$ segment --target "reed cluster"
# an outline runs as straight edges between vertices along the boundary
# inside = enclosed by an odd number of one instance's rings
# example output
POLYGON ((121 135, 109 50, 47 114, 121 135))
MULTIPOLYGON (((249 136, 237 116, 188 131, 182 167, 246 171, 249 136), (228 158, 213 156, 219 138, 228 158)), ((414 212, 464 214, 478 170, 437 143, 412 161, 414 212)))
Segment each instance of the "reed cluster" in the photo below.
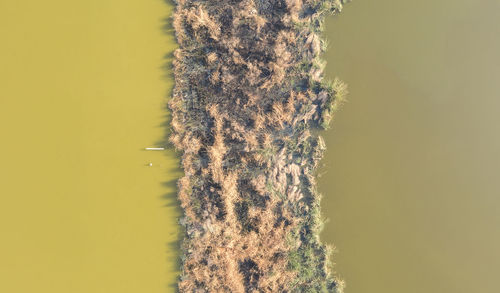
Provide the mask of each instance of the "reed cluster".
POLYGON ((346 91, 345 85, 336 79, 333 83, 323 82, 323 63, 319 56, 327 45, 320 37, 325 15, 342 10, 342 3, 338 0, 177 0, 173 23, 179 47, 174 54, 175 88, 169 106, 173 114, 171 142, 182 152, 182 164, 185 175, 178 182, 179 198, 185 214, 181 221, 186 233, 182 246, 182 272, 179 282, 180 292, 341 292, 343 283, 333 276, 329 263, 329 248, 319 241, 319 232, 322 225, 320 215, 320 199, 313 174, 326 147, 321 137, 313 133, 315 128, 327 128, 335 110, 342 101, 346 91))

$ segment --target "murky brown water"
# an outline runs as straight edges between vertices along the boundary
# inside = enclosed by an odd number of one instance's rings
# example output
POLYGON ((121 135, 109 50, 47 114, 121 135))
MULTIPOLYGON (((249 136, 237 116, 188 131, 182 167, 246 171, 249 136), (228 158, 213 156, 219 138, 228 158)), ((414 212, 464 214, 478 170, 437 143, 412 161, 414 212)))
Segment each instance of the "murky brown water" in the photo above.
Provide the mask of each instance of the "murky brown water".
POLYGON ((323 212, 330 220, 322 235, 323 239, 336 244, 338 252, 335 256, 338 271, 347 281, 346 293, 478 292, 487 293, 500 292, 500 287, 496 281, 500 273, 500 133, 500 2, 494 0, 474 1, 457 0, 421 1, 382 0, 378 1, 357 0, 345 6, 342 15, 329 19, 327 26, 327 36, 331 45, 326 57, 328 62, 327 73, 329 77, 339 76, 350 85, 349 101, 337 116, 332 130, 324 133, 328 147, 319 184, 324 197, 323 212))

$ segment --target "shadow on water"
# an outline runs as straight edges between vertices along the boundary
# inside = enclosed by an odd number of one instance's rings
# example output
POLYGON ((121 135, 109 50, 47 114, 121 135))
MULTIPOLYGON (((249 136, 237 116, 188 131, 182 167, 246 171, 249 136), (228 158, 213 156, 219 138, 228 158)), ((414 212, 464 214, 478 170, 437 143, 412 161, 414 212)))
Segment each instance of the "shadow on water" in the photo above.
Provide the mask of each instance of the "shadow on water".
MULTIPOLYGON (((170 14, 161 21, 161 30, 166 39, 168 46, 167 52, 163 57, 163 63, 160 67, 163 73, 162 78, 168 85, 165 102, 163 105, 164 111, 164 115, 162 122, 159 126, 163 129, 163 135, 160 140, 155 143, 155 146, 163 147, 167 150, 163 152, 170 162, 175 162, 173 166, 169 166, 166 176, 169 179, 160 184, 168 191, 160 197, 164 203, 163 208, 175 209, 175 215, 182 216, 183 212, 177 196, 177 181, 183 174, 180 163, 180 153, 176 151, 169 139, 172 132, 171 127, 172 115, 171 111, 168 107, 168 101, 172 98, 174 78, 172 67, 172 63, 174 56, 173 52, 177 46, 174 34, 172 19, 175 7, 174 1, 170 0, 162 0, 166 6, 170 8, 170 14)), ((173 266, 175 271, 179 271, 182 265, 181 256, 181 246, 184 230, 182 226, 178 225, 175 240, 166 243, 166 247, 167 261, 169 266, 173 266)), ((167 284, 168 292, 179 292, 178 283, 179 276, 177 276, 176 282, 167 284)))
MULTIPOLYGON (((175 215, 182 215, 183 211, 180 206, 180 203, 177 197, 177 180, 183 175, 180 172, 180 166, 176 166, 175 171, 179 171, 179 172, 175 172, 175 178, 161 183, 168 191, 164 194, 161 197, 164 203, 163 208, 175 209, 175 215)), ((176 235, 174 240, 166 242, 166 250, 167 260, 168 266, 172 267, 174 271, 178 272, 182 266, 182 262, 180 257, 181 253, 182 238, 184 234, 184 230, 182 226, 181 227, 177 221, 177 226, 178 224, 176 235)), ((177 283, 179 276, 176 277, 176 282, 167 284, 167 288, 169 289, 169 292, 179 292, 177 283)), ((174 155, 171 149, 169 149, 170 155, 174 155)))
POLYGON ((179 207, 178 211, 181 212, 180 203, 178 200, 177 195, 177 184, 178 178, 176 178, 171 180, 163 182, 162 185, 168 189, 173 191, 163 194, 162 198, 165 202, 164 208, 165 207, 179 207))
MULTIPOLYGON (((170 99, 172 95, 173 89, 174 75, 172 69, 172 64, 174 57, 174 52, 175 48, 169 48, 167 53, 163 57, 164 62, 160 67, 164 73, 162 77, 168 84, 172 83, 172 85, 168 87, 166 94, 167 102, 164 106, 166 110, 164 120, 160 125, 164 130, 164 134, 161 140, 155 144, 162 147, 166 147, 170 152, 175 152, 174 146, 170 143, 169 138, 171 134, 171 128, 170 128, 172 117, 171 112, 167 104, 170 99)), ((174 35, 174 31, 172 22, 172 18, 174 11, 175 3, 171 0, 162 0, 167 6, 172 8, 171 14, 163 19, 162 22, 161 30, 164 35, 167 36, 167 42, 170 44, 175 44, 177 47, 176 41, 174 35)))

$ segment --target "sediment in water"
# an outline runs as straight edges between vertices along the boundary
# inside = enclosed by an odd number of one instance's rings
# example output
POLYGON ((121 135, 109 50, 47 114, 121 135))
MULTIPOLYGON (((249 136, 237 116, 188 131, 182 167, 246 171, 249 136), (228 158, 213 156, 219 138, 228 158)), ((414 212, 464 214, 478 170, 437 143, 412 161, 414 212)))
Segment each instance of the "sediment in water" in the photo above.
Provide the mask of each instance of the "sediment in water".
POLYGON ((177 0, 173 23, 179 47, 174 54, 175 89, 170 103, 173 133, 170 139, 177 149, 183 151, 182 163, 185 174, 178 182, 180 202, 185 214, 181 221, 186 232, 182 247, 182 273, 178 284, 181 292, 342 292, 342 283, 332 275, 328 260, 329 250, 319 239, 320 222, 320 199, 313 174, 325 148, 323 140, 311 132, 316 128, 327 127, 346 90, 344 84, 337 80, 331 83, 322 81, 323 61, 318 57, 325 48, 325 43, 320 37, 324 18, 328 13, 341 11, 342 5, 340 0, 177 0))

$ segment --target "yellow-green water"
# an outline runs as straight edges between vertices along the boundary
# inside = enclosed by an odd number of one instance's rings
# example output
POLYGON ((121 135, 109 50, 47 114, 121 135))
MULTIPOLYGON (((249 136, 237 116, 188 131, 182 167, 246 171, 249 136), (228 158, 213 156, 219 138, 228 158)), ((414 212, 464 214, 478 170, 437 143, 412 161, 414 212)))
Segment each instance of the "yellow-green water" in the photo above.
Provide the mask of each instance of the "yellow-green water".
POLYGON ((324 197, 322 205, 324 215, 330 219, 321 238, 336 244, 338 252, 335 256, 338 271, 347 281, 346 293, 455 293, 470 292, 493 293, 500 292, 497 280, 500 273, 500 182, 497 177, 500 173, 500 2, 494 0, 468 1, 464 0, 418 1, 384 0, 377 1, 357 0, 345 6, 342 14, 327 21, 326 35, 331 45, 326 55, 328 76, 339 76, 349 84, 350 94, 347 102, 333 123, 333 129, 324 133, 328 147, 319 184, 324 197))
POLYGON ((176 219, 180 214, 176 205, 173 181, 179 174, 177 169, 178 161, 172 152, 149 152, 141 150, 164 140, 167 96, 173 82, 165 76, 163 57, 174 49, 174 39, 162 31, 164 20, 172 11, 162 0, 131 1, 101 0, 69 1, 58 0, 38 1, 5 1, 0 1, 0 164, 0 292, 12 293, 41 292, 59 293, 90 292, 172 292, 177 274, 177 258, 176 243, 179 237, 176 219))

